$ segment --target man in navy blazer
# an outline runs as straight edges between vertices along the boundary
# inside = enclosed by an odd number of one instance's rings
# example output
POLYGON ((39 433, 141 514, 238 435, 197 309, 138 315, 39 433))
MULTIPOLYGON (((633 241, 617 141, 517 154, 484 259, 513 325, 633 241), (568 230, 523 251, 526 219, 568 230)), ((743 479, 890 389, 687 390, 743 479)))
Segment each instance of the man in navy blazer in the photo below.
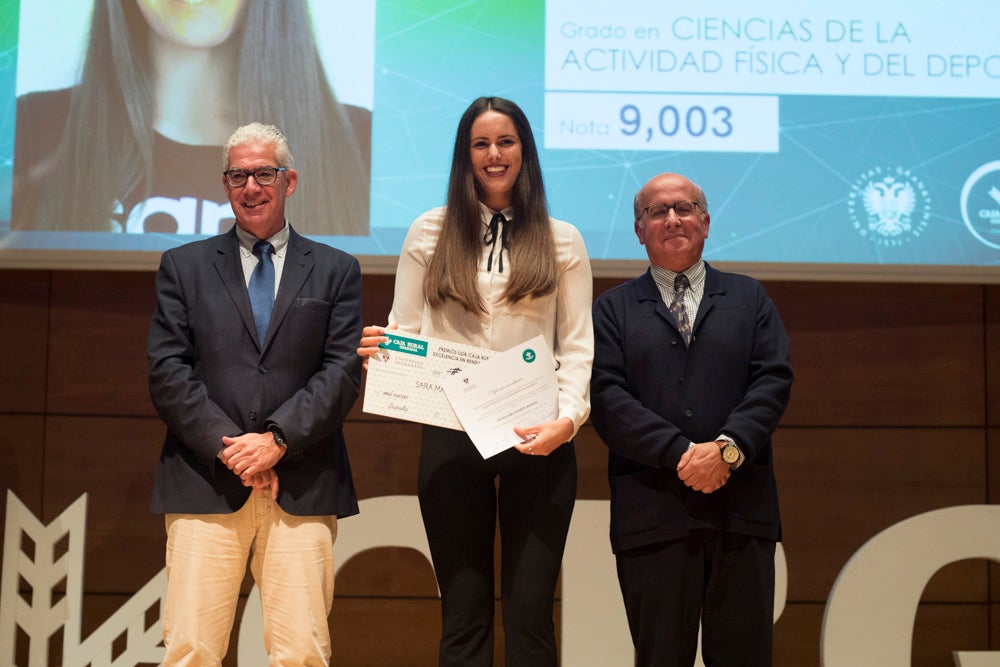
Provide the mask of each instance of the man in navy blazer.
POLYGON ((789 399, 792 378, 787 335, 775 307, 761 285, 750 277, 717 271, 701 259, 710 224, 707 201, 701 188, 679 174, 665 173, 648 181, 634 199, 635 231, 651 262, 647 273, 606 292, 594 304, 595 356, 591 385, 592 422, 609 449, 609 478, 611 498, 611 542, 639 666, 690 667, 696 659, 699 620, 703 631, 702 649, 705 666, 771 665, 775 543, 782 538, 770 440, 789 399))
POLYGON ((284 135, 275 127, 255 123, 238 128, 225 144, 223 182, 237 221, 230 232, 164 252, 156 280, 157 304, 149 335, 149 383, 152 400, 167 429, 155 481, 152 510, 166 515, 168 584, 163 622, 166 664, 220 664, 226 652, 247 560, 262 597, 266 649, 274 665, 328 664, 331 652, 328 624, 334 589, 333 547, 338 519, 359 511, 341 427, 359 392, 361 360, 354 351, 362 330, 360 265, 353 256, 298 235, 284 219, 285 200, 295 192, 299 180, 284 135), (268 312, 250 306, 254 271, 271 271, 255 294, 273 303, 265 331, 254 321, 268 312))

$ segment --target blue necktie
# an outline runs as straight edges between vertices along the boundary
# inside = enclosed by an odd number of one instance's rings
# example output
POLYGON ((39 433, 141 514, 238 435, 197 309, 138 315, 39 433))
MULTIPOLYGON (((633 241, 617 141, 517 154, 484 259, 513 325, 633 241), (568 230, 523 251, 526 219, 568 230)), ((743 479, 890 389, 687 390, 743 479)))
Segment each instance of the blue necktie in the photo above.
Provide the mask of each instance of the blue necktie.
POLYGON ((248 286, 248 290, 259 341, 262 342, 266 334, 274 301, 275 283, 275 275, 274 266, 270 255, 274 252, 274 248, 268 241, 258 241, 251 252, 258 257, 259 261, 253 272, 248 286))

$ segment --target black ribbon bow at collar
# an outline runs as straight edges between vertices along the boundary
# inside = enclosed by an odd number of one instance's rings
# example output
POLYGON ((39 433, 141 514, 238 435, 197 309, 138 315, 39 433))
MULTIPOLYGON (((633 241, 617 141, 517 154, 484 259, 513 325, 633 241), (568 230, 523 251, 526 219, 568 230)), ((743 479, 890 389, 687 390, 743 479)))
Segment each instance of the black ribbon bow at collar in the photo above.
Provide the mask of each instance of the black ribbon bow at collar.
POLYGON ((491 271, 494 253, 498 237, 500 238, 500 249, 498 257, 498 272, 503 273, 503 251, 508 248, 505 230, 508 221, 501 212, 494 214, 490 222, 487 230, 483 237, 484 244, 491 245, 490 254, 488 260, 487 267, 487 271, 491 271))

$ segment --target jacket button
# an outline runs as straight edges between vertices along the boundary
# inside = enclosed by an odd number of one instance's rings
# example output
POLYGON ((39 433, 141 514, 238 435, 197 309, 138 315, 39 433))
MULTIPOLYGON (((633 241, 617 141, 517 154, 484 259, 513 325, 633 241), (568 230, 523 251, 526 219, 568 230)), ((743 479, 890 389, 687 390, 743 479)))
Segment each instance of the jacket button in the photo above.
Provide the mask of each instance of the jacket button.
POLYGON ((691 409, 687 409, 684 413, 686 417, 691 417, 693 416, 693 412, 691 409))
POLYGON ((268 371, 268 369, 262 365, 259 365, 257 371, 261 374, 266 374, 268 371))
POLYGON ((257 414, 255 410, 250 410, 248 414, 249 419, 252 421, 256 421, 257 417, 257 414))
POLYGON ((670 342, 671 346, 675 346, 678 345, 678 339, 676 338, 672 338, 670 342))

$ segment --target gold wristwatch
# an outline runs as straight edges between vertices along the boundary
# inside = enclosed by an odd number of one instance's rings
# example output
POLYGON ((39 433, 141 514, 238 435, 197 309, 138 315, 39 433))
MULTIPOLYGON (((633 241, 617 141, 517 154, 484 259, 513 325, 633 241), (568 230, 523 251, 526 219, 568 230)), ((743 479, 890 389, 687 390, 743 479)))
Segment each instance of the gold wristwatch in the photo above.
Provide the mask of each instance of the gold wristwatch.
POLYGON ((740 459, 740 451, 731 441, 721 439, 716 441, 720 446, 722 460, 732 468, 740 459))

